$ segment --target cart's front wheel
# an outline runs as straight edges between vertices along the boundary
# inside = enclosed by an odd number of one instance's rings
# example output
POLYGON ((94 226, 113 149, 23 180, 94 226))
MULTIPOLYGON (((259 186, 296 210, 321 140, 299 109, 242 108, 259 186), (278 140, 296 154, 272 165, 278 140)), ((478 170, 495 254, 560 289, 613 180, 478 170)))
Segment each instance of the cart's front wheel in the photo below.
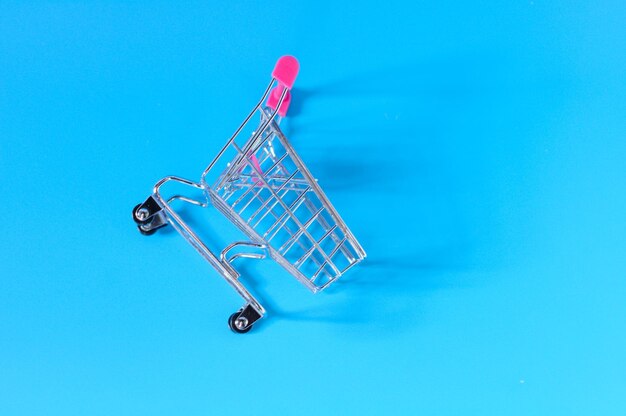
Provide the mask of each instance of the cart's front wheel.
POLYGON ((238 333, 247 333, 252 327, 252 323, 249 323, 248 319, 242 316, 241 315, 241 311, 237 311, 239 312, 234 313, 229 317, 228 322, 229 326, 233 332, 238 333))
POLYGON ((143 205, 141 204, 137 204, 133 209, 132 213, 133 219, 137 224, 144 224, 148 221, 148 217, 149 213, 147 209, 143 208, 144 209, 138 209, 143 205))
POLYGON ((139 231, 142 235, 149 236, 154 234, 160 227, 156 228, 153 228, 145 229, 146 225, 144 224, 138 224, 137 227, 139 231))
POLYGON ((150 197, 147 202, 135 206, 132 211, 133 220, 134 220, 140 233, 147 236, 154 234, 157 230, 167 225, 165 218, 157 204, 156 208, 154 208, 155 202, 150 197))

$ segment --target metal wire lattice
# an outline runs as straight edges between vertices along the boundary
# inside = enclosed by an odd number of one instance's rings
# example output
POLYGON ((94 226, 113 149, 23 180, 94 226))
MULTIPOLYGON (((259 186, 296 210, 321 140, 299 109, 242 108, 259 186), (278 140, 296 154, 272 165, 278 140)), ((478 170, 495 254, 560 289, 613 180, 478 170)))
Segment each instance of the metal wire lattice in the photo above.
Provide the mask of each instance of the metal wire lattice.
POLYGON ((242 149, 233 142, 238 156, 229 164, 212 189, 214 198, 219 197, 224 203, 217 206, 228 211, 226 215, 239 217, 237 223, 243 223, 252 229, 262 242, 271 247, 274 256, 279 256, 292 265, 294 269, 316 289, 322 289, 344 273, 359 260, 359 255, 349 238, 342 230, 335 219, 331 208, 324 204, 319 197, 320 191, 316 181, 310 182, 300 169, 297 156, 286 148, 281 141, 281 135, 276 134, 271 123, 257 140, 252 139, 242 149))

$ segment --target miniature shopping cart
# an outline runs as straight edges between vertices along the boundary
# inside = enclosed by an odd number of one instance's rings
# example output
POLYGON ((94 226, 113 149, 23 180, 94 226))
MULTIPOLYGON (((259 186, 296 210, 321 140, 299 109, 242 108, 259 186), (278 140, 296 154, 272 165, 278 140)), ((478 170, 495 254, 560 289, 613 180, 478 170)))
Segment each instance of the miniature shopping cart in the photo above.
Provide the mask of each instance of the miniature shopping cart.
POLYGON ((199 183, 174 176, 165 177, 154 186, 152 195, 133 209, 133 217, 141 234, 150 235, 169 224, 185 238, 226 280, 245 300, 246 304, 229 318, 229 328, 238 333, 246 333, 266 312, 239 280, 240 276, 231 263, 238 258, 272 258, 314 293, 324 289, 365 258, 365 252, 336 211, 279 127, 280 119, 286 115, 291 98, 290 91, 300 68, 297 60, 289 55, 279 59, 272 74, 272 79, 261 99, 202 174, 199 183), (214 206, 247 236, 248 241, 234 242, 222 250, 218 258, 202 240, 171 206, 176 199, 203 207, 214 206), (161 189, 168 183, 175 183, 188 187, 201 197, 193 197, 177 194, 167 198, 161 189), (258 125, 252 121, 257 113, 259 117, 258 125))

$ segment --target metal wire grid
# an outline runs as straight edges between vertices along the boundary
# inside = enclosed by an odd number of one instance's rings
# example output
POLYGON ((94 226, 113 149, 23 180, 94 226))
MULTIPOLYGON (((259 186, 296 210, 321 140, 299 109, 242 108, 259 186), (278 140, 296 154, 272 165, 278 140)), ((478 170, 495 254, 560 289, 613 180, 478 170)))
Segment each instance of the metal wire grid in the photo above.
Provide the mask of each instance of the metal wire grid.
MULTIPOLYGON (((316 182, 307 180, 302 171, 304 167, 296 154, 288 149, 276 124, 272 123, 258 135, 253 134, 250 140, 241 148, 233 141, 231 145, 238 154, 228 165, 210 192, 214 205, 235 222, 242 230, 268 246, 271 256, 314 291, 321 290, 339 277, 363 258, 362 251, 330 204, 325 204, 321 191, 316 182)), ((262 116, 261 125, 265 122, 262 116)))

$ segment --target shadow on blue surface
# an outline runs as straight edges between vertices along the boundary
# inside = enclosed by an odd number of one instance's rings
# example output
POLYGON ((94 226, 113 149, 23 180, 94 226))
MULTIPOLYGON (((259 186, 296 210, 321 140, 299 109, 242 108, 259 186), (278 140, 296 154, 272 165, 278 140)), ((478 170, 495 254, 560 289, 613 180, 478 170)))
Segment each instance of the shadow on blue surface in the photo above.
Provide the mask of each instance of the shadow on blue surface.
POLYGON ((440 254, 438 259, 432 254, 399 254, 393 257, 369 258, 355 270, 343 277, 319 296, 341 297, 341 301, 330 308, 322 306, 313 310, 287 312, 271 311, 282 319, 301 321, 321 321, 338 324, 365 324, 373 333, 390 330, 407 329, 419 324, 420 297, 427 296, 431 292, 454 287, 462 287, 464 283, 459 275, 471 269, 467 265, 459 264, 461 254, 457 251, 440 254))
MULTIPOLYGON (((402 332, 420 324, 421 306, 431 292, 460 287, 467 284, 462 275, 470 270, 471 237, 465 231, 468 226, 457 196, 458 185, 454 184, 464 173, 460 170, 453 172, 436 160, 454 159, 440 146, 442 142, 460 143, 462 131, 455 129, 442 133, 440 124, 444 119, 432 110, 442 106, 446 107, 446 122, 453 124, 459 116, 449 109, 463 100, 467 106, 476 96, 468 98, 468 91, 478 91, 481 87, 467 78, 468 67, 485 72, 494 71, 493 66, 481 68, 478 58, 463 62, 436 62, 430 65, 413 65, 414 70, 390 68, 327 82, 316 87, 294 88, 289 117, 283 128, 312 172, 350 226, 360 228, 356 233, 369 255, 365 261, 316 298, 317 302, 300 310, 284 309, 277 305, 252 263, 242 262, 237 265, 248 286, 271 316, 257 329, 262 331, 281 320, 338 324, 358 324, 355 330, 365 327, 372 333, 402 332), (407 100, 413 101, 416 109, 410 113, 393 113, 378 101, 403 103, 398 108, 404 108, 407 100), (345 99, 359 100, 358 112, 343 114, 346 109, 341 105, 345 99), (329 109, 324 112, 306 110, 320 105, 329 109), (321 118, 307 118, 307 114, 323 114, 321 118)), ((194 208, 183 204, 177 210, 194 230, 203 230, 207 225, 191 214, 194 208)), ((166 229, 162 233, 169 234, 174 230, 166 229)))
POLYGON ((442 172, 442 168, 424 159, 423 152, 429 153, 439 146, 430 138, 438 135, 438 120, 427 120, 427 115, 405 114, 402 119, 397 115, 384 113, 376 107, 376 98, 427 101, 432 95, 443 101, 460 101, 476 86, 463 82, 462 65, 443 62, 424 74, 424 69, 412 71, 388 69, 329 82, 314 88, 295 88, 293 94, 286 134, 305 155, 304 159, 331 199, 351 208, 347 224, 368 223, 357 234, 369 256, 364 262, 318 296, 333 299, 305 310, 281 310, 271 303, 267 303, 268 312, 275 318, 303 322, 322 322, 340 325, 343 330, 346 324, 356 324, 355 332, 366 328, 371 334, 401 332, 421 324, 420 312, 422 301, 430 292, 464 286, 462 275, 471 268, 468 261, 471 245, 465 232, 464 218, 452 216, 460 211, 455 205, 454 186, 449 186, 450 175, 442 172), (326 113, 324 122, 297 118, 306 115, 306 106, 327 102, 334 110, 341 109, 335 101, 345 99, 372 100, 372 106, 361 105, 362 112, 342 115, 326 113), (450 85, 432 84, 428 79, 456 81, 450 85), (324 141, 300 139, 303 134, 309 137, 324 135, 324 141), (437 203, 449 205, 437 213, 437 203), (418 133, 413 125, 423 125, 418 133), (421 225, 434 222, 432 227, 421 225), (451 73, 442 78, 443 71, 451 73))

